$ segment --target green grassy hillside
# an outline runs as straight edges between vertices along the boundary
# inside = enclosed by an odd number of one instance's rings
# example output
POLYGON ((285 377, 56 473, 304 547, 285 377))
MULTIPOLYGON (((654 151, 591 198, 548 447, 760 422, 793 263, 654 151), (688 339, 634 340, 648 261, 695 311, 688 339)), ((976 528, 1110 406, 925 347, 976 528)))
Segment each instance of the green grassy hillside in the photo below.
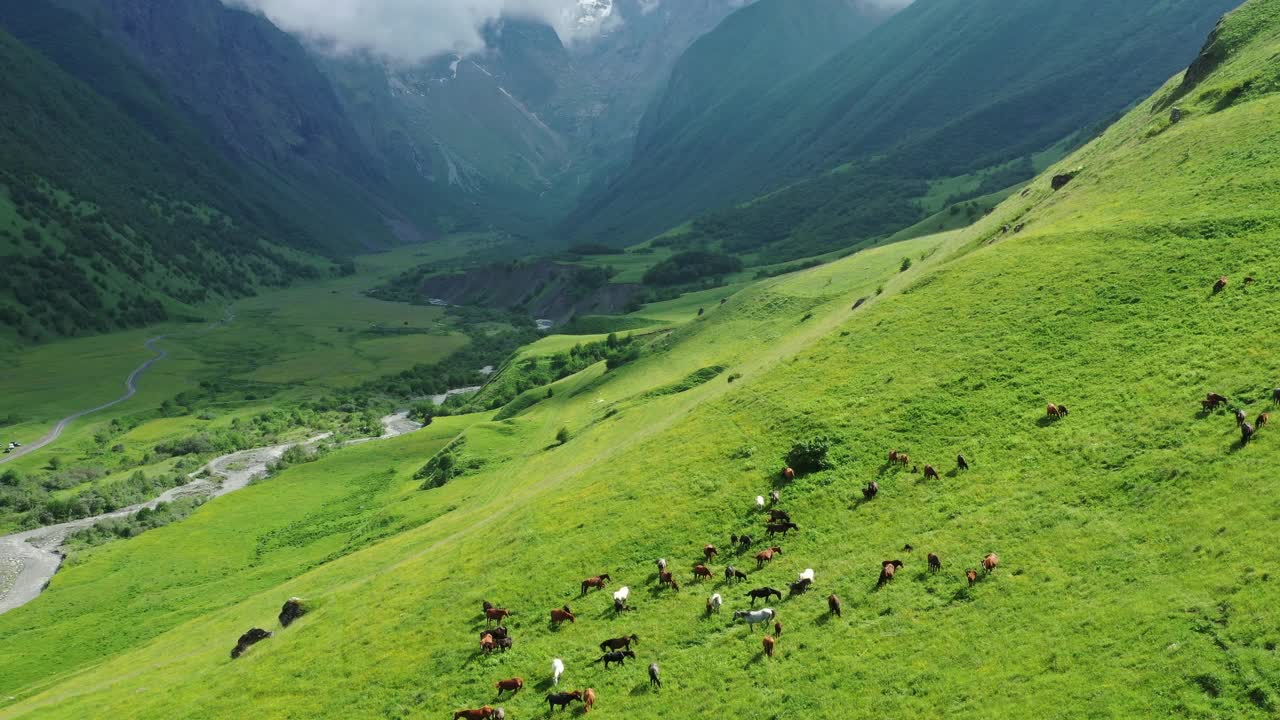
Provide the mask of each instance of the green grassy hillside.
POLYGON ((693 717, 1273 717, 1280 706, 1280 625, 1274 526, 1280 507, 1273 479, 1280 441, 1269 426, 1244 446, 1227 410, 1202 415, 1198 401, 1208 390, 1223 393, 1252 417, 1269 409, 1280 369, 1274 343, 1280 213, 1272 201, 1280 167, 1276 130, 1280 1, 1254 0, 1228 19, 1192 84, 1177 78, 1090 145, 1056 166, 971 228, 878 248, 808 271, 757 283, 649 344, 647 356, 609 372, 600 364, 558 383, 552 396, 509 419, 455 418, 431 434, 340 452, 202 508, 186 521, 95 553, 58 575, 44 596, 0 620, 1 717, 231 717, 252 709, 263 717, 445 717, 454 709, 499 703, 515 718, 544 714, 551 657, 568 665, 561 687, 597 689, 597 711, 624 718, 693 717), (712 582, 690 580, 703 545, 763 527, 751 499, 776 487, 800 528, 771 565, 757 572, 749 555, 721 554, 712 582), (774 659, 763 658, 759 635, 729 620, 747 588, 786 583, 807 567, 817 571, 812 592, 774 604, 785 627, 774 659), (461 430, 452 451, 467 470, 439 489, 414 490, 413 470, 426 462, 443 430, 461 430), (488 657, 477 652, 482 599, 513 608, 514 649, 488 657), (780 482, 781 458, 793 442, 827 436, 831 469, 780 482), (605 571, 630 588, 635 611, 615 618, 606 592, 578 599, 579 580, 605 571), (607 671, 593 664, 600 640, 635 632, 637 663, 607 671), (278 631, 238 661, 226 657, 237 636, 254 625, 278 631), (273 618, 290 595, 306 597, 315 610, 286 631, 273 618), (895 447, 942 472, 935 481, 884 462, 895 447), (1000 570, 969 588, 962 574, 990 551, 1001 554, 1000 570), (656 587, 653 560, 668 557, 684 588, 679 594, 656 587), (494 703, 493 682, 514 675, 529 681, 522 695, 494 703), (718 574, 728 560, 750 572, 745 586, 725 587, 718 574), (578 622, 552 630, 546 612, 569 602, 578 622), (895 581, 875 588, 881 560, 906 562, 895 581), (713 591, 726 595, 724 615, 707 618, 703 600, 713 591), (650 690, 643 667, 661 663, 665 687, 650 690), (1065 403, 1072 414, 1056 422, 1043 417, 1046 402, 1065 403), (826 616, 826 594, 844 599, 843 618, 826 616), (725 374, 700 385, 686 379, 718 365, 725 374), (1050 176, 1078 169, 1067 187, 1053 191, 1050 176), (868 503, 858 490, 872 479, 882 490, 868 503), (927 572, 926 552, 941 555, 943 572, 927 572), (970 472, 952 472, 957 452, 970 459, 970 472), (1232 279, 1224 293, 1210 290, 1220 274, 1232 279))

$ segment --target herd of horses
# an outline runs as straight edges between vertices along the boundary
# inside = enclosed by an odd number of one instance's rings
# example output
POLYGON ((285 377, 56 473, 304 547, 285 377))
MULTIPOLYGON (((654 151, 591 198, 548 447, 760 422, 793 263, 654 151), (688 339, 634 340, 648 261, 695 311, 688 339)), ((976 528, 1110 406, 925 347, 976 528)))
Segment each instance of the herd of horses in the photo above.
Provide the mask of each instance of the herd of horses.
MULTIPOLYGON (((783 630, 773 607, 755 608, 756 600, 784 599, 782 591, 766 585, 747 591, 743 597, 751 601, 751 609, 734 611, 734 622, 741 620, 753 631, 757 625, 773 623, 773 633, 762 637, 763 655, 773 658, 783 630)), ((504 626, 488 627, 513 615, 511 610, 496 607, 485 600, 483 608, 487 629, 481 633, 481 651, 511 648, 511 637, 504 626)), ((765 511, 765 530, 769 537, 800 530, 787 511, 774 507, 780 500, 780 493, 770 492, 768 507, 763 496, 755 497, 757 507, 765 511)), ((599 646, 603 656, 593 662, 608 669, 614 665, 625 667, 627 660, 635 660, 637 654, 631 649, 640 639, 632 634, 603 641, 599 646)), ((581 691, 554 692, 546 697, 550 711, 566 708, 574 702, 582 703, 585 712, 590 712, 596 700, 595 689, 587 688, 581 691)), ((1261 428, 1269 424, 1270 415, 1264 411, 1250 424, 1243 410, 1235 409, 1234 416, 1242 434, 1242 443, 1247 444, 1261 428)), ((692 582, 699 582, 715 576, 710 564, 721 553, 713 543, 702 546, 702 562, 693 565, 692 582)), ((964 573, 968 585, 973 586, 984 576, 995 573, 1001 561, 997 553, 988 553, 981 559, 980 568, 967 568, 964 573)), ((455 712, 454 720, 501 720, 506 717, 504 709, 487 706, 455 712)), ((881 561, 876 588, 892 582, 906 564, 900 558, 881 561)), ((679 592, 680 582, 664 558, 656 561, 658 585, 679 592)), ((814 570, 806 569, 789 587, 791 596, 805 593, 814 584, 814 570)), ((607 572, 581 581, 581 596, 585 596, 593 589, 602 590, 613 580, 607 572)), ((1203 410, 1208 414, 1230 403, 1224 395, 1210 392, 1201 402, 1203 410)), ((772 545, 754 554, 758 571, 782 553, 781 547, 772 545)), ((613 593, 614 612, 621 613, 634 609, 628 604, 630 588, 625 586, 613 593)), ((510 678, 496 683, 499 699, 504 692, 518 693, 524 686, 523 678, 510 678)), ((756 539, 751 536, 733 534, 729 543, 740 553, 749 551, 756 539)), ((551 625, 576 621, 568 605, 550 612, 551 625)), ((1050 402, 1046 409, 1046 417, 1055 421, 1068 417, 1069 411, 1065 405, 1050 402)), ((723 573, 727 586, 746 580, 747 574, 728 564, 723 573)), ((706 599, 706 614, 718 614, 724 603, 721 593, 715 593, 706 599)), ((843 602, 836 594, 827 596, 828 615, 842 617, 843 602)), ((908 453, 893 450, 888 453, 889 464, 911 466, 908 453)), ((926 555, 930 573, 942 572, 943 564, 939 555, 931 552, 926 555)), ((647 667, 651 687, 661 687, 660 671, 657 662, 647 667)), ((552 664, 552 684, 557 686, 564 669, 563 661, 556 657, 552 664)), ((865 501, 874 500, 881 488, 873 480, 862 490, 865 501)), ((925 464, 923 473, 926 480, 937 480, 941 477, 933 465, 925 464)), ((957 471, 968 471, 970 466, 964 455, 957 455, 957 471)), ((794 480, 797 472, 787 466, 781 473, 783 480, 794 480)), ((1272 404, 1280 405, 1280 387, 1272 392, 1272 404)), ((911 553, 914 549, 908 544, 903 550, 911 553)))

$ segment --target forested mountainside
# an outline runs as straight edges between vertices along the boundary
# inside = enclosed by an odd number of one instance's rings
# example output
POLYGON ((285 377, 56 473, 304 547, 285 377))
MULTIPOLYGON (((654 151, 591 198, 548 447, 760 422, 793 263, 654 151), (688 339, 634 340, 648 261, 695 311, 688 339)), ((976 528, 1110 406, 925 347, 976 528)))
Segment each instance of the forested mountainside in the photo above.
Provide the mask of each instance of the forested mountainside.
MULTIPOLYGON (((700 238, 729 241, 737 252, 772 246, 782 258, 846 245, 900 229, 936 209, 952 180, 985 170, 1011 183, 1031 177, 1038 154, 1120 112, 1188 60, 1222 13, 1234 6, 1233 0, 1141 0, 1131 3, 1090 0, 1072 3, 1032 0, 1011 6, 998 0, 918 0, 818 67, 728 114, 642 136, 626 173, 587 197, 563 225, 564 232, 581 241, 636 242, 710 210, 698 231, 700 238), (773 191, 741 211, 730 207, 773 191)), ((709 45, 717 33, 735 33, 717 41, 733 48, 744 28, 727 23, 702 41, 709 45)), ((704 72, 715 73, 713 56, 704 72)))

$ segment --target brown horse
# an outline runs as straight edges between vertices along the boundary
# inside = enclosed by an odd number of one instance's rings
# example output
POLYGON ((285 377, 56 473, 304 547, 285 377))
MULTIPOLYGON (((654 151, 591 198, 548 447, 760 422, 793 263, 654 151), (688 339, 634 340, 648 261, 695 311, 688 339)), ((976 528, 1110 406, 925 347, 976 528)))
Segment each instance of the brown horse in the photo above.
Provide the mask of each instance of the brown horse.
POLYGON ((1256 429, 1260 429, 1268 424, 1270 419, 1269 413, 1263 413, 1258 416, 1255 425, 1256 429))
POLYGON ((965 573, 969 586, 972 587, 978 580, 978 574, 975 570, 971 569, 967 569, 965 573))
POLYGON ((567 604, 561 609, 552 609, 550 612, 550 623, 557 625, 567 620, 572 623, 576 623, 575 616, 570 610, 567 604))
POLYGON ((521 677, 517 677, 504 680, 500 680, 496 684, 499 698, 505 690, 515 694, 524 688, 524 681, 521 677))
POLYGON ((493 717, 496 712, 494 708, 487 705, 477 709, 471 709, 456 711, 453 715, 453 720, 486 720, 493 717))
POLYGON ((902 568, 904 564, 899 560, 887 560, 882 562, 882 570, 879 578, 878 585, 882 585, 892 580, 895 576, 898 569, 902 568))
POLYGON ((898 463, 903 466, 909 465, 911 461, 909 455, 905 453, 898 453, 896 458, 898 463))
POLYGON ((605 652, 609 650, 630 650, 633 643, 638 645, 638 636, 634 634, 617 638, 609 639, 600 643, 600 648, 601 652, 605 652))
POLYGON ((1049 403, 1046 412, 1048 418, 1059 419, 1066 416, 1067 413, 1064 407, 1062 407, 1053 403, 1049 403))
POLYGON ((778 509, 772 509, 768 511, 769 520, 775 522, 791 522, 791 517, 787 511, 778 509))
POLYGON ((598 576, 591 577, 583 580, 581 584, 581 594, 585 596, 588 592, 590 588, 602 589, 611 581, 611 577, 607 572, 598 576))
POLYGON ((942 565, 939 556, 934 553, 929 553, 927 557, 930 571, 935 573, 941 570, 942 565))
POLYGON ((994 572, 997 568, 999 563, 999 558, 997 554, 993 553, 989 553, 982 561, 982 565, 985 572, 990 573, 994 572))
POLYGON ((710 578, 712 577, 712 571, 706 565, 698 564, 693 567, 693 572, 695 581, 710 578))
POLYGON ((775 637, 781 637, 783 629, 783 627, 780 621, 775 620, 774 624, 774 628, 775 632, 774 633, 775 637))
POLYGON ((596 694, 593 688, 587 688, 584 693, 583 699, 584 705, 584 714, 590 712, 596 700, 596 694))
POLYGON ((827 599, 829 611, 832 614, 836 615, 838 617, 842 617, 842 604, 840 599, 835 594, 831 594, 827 599))
POLYGON ((760 552, 756 555, 758 569, 762 568, 765 563, 772 561, 775 555, 780 555, 782 552, 779 546, 774 546, 760 552))
POLYGON ((796 473, 794 469, 790 467, 784 467, 781 473, 783 479, 787 481, 792 481, 796 478, 796 473))
POLYGON ((704 546, 703 551, 704 557, 706 562, 709 562, 719 553, 715 545, 708 544, 704 546))
POLYGON ((514 614, 513 612, 507 609, 494 607, 486 610, 485 613, 487 623, 490 622, 498 622, 514 614))
POLYGON ((767 657, 773 658, 776 641, 772 636, 765 636, 762 641, 764 651, 767 657))
POLYGON ((899 462, 898 461, 899 452, 895 449, 889 451, 888 456, 888 462, 893 463, 899 462))
POLYGON ((1221 292, 1228 286, 1229 282, 1229 278, 1225 276, 1221 276, 1216 282, 1213 287, 1213 291, 1215 294, 1221 292))
POLYGON ((496 647, 496 642, 491 634, 485 634, 482 638, 480 642, 481 651, 485 654, 490 654, 496 647))
POLYGON ((678 582, 670 571, 663 571, 659 574, 660 584, 669 585, 674 590, 679 591, 679 587, 678 582))
POLYGON ((939 473, 937 471, 932 465, 926 464, 924 471, 924 477, 926 480, 933 479, 940 479, 939 473))

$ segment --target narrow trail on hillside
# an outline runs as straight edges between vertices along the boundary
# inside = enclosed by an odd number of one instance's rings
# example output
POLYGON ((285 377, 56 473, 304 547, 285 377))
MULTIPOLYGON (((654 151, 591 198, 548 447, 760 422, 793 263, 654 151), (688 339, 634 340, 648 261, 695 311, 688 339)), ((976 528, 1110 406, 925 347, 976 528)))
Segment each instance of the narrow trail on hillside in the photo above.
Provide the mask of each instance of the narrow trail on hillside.
MULTIPOLYGON (((271 463, 281 458, 288 449, 297 446, 312 446, 330 437, 332 433, 323 433, 306 440, 235 452, 215 458, 198 470, 190 474, 191 482, 166 491, 152 500, 108 513, 12 534, 0 538, 0 614, 30 602, 42 592, 58 569, 64 557, 63 547, 69 535, 107 519, 125 517, 145 508, 154 509, 159 503, 192 497, 215 498, 246 487, 256 478, 265 475, 271 463)), ((397 437, 422 428, 420 424, 409 420, 406 411, 381 418, 384 433, 376 438, 364 438, 348 441, 344 446, 397 437)))
POLYGON ((168 336, 162 335, 148 339, 143 343, 146 349, 156 354, 134 369, 125 380, 126 391, 120 397, 95 407, 80 411, 59 420, 51 430, 38 440, 14 450, 8 454, 0 456, 0 465, 40 449, 57 440, 70 423, 82 417, 117 405, 133 397, 137 391, 137 382, 143 374, 155 364, 168 356, 168 352, 156 346, 157 342, 168 336))

